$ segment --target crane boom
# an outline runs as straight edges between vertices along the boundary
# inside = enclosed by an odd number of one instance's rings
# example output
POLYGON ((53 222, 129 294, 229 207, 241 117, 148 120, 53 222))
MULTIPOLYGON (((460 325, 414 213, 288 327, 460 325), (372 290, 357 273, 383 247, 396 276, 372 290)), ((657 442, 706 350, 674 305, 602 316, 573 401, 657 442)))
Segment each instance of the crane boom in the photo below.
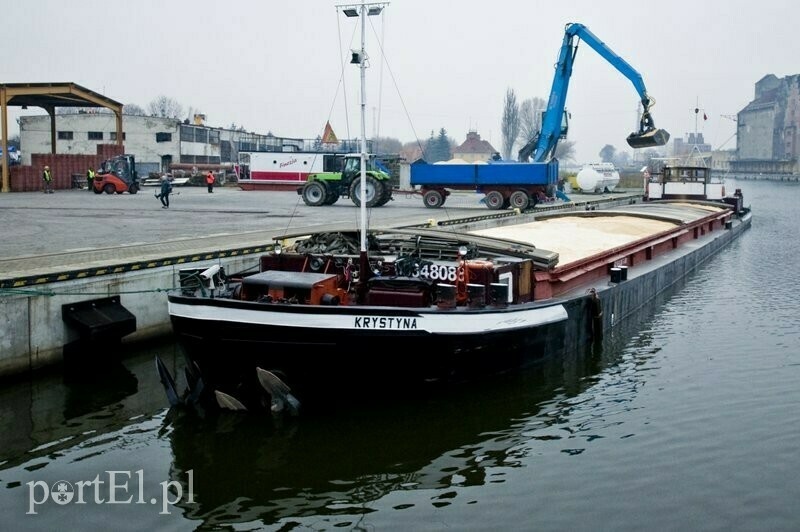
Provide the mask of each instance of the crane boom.
POLYGON ((584 41, 621 73, 631 81, 639 95, 643 108, 639 131, 631 133, 626 140, 632 148, 659 146, 666 144, 669 138, 669 132, 655 127, 650 111, 654 101, 647 93, 642 77, 633 67, 609 48, 584 25, 576 23, 567 24, 560 51, 546 111, 545 111, 540 132, 519 151, 520 161, 527 161, 531 154, 534 162, 541 162, 553 157, 559 140, 566 137, 567 127, 567 115, 565 110, 566 98, 577 48, 576 38, 584 41))

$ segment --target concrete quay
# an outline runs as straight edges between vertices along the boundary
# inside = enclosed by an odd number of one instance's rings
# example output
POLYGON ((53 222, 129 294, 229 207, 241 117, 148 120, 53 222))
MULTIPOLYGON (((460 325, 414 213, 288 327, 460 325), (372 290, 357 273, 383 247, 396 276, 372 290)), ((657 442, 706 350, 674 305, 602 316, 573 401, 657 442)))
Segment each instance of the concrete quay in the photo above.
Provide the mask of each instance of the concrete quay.
MULTIPOLYGON (((163 209, 149 186, 135 195, 99 194, 77 189, 45 194, 38 192, 0 194, 0 222, 5 229, 0 237, 0 376, 22 373, 63 361, 64 346, 80 338, 79 333, 63 321, 64 309, 72 304, 118 295, 120 304, 136 317, 136 331, 122 338, 125 343, 171 334, 166 293, 178 285, 181 268, 204 268, 218 263, 229 272, 257 269, 259 255, 271 245, 275 236, 334 226, 359 226, 358 210, 349 199, 340 199, 335 205, 311 208, 294 192, 242 191, 235 187, 216 187, 211 194, 201 187, 176 187, 169 209, 163 209)), ((369 211, 370 227, 406 226, 435 222, 443 224, 476 217, 493 224, 529 220, 535 213, 508 217, 509 211, 489 211, 480 201, 484 195, 469 192, 450 195, 444 209, 425 208, 420 195, 395 191, 395 199, 384 206, 369 211)), ((627 203, 634 194, 575 195, 571 204, 556 203, 551 207, 584 209, 589 203, 627 203)))

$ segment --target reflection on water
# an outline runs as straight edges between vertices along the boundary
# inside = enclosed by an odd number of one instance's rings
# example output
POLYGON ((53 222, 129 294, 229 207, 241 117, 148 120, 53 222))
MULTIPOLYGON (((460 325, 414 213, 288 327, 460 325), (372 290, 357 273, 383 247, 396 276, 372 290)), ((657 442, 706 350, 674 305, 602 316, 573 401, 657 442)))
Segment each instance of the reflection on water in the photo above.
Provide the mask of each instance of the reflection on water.
MULTIPOLYGON (((11 383, 7 382, 0 388, 0 462, 6 466, 24 461, 38 454, 37 449, 47 450, 47 452, 77 444, 91 436, 119 428, 129 423, 132 417, 152 413, 163 406, 163 397, 152 381, 153 364, 145 364, 137 349, 132 360, 112 353, 105 362, 95 361, 89 364, 75 364, 27 379, 11 383)), ((176 364, 175 347, 170 344, 150 348, 161 352, 172 365, 176 364)))
MULTIPOLYGON (((557 436, 531 436, 531 430, 543 431, 562 422, 574 406, 573 399, 595 384, 598 373, 618 363, 622 348, 632 332, 668 294, 664 295, 634 319, 627 321, 601 344, 588 346, 580 352, 547 359, 523 371, 488 377, 484 380, 435 390, 422 397, 364 398, 358 403, 337 403, 329 412, 275 425, 269 419, 251 414, 226 412, 200 417, 187 411, 172 411, 166 430, 174 457, 172 475, 178 480, 193 470, 197 504, 183 506, 187 517, 211 524, 237 522, 269 524, 310 516, 328 516, 339 526, 356 526, 352 516, 373 511, 368 504, 394 491, 439 490, 480 486, 500 481, 489 472, 495 467, 520 467, 520 451, 531 438, 553 438, 557 436)), ((451 504, 446 492, 434 504, 441 507, 451 504)), ((648 337, 637 340, 643 352, 647 351, 648 337)))

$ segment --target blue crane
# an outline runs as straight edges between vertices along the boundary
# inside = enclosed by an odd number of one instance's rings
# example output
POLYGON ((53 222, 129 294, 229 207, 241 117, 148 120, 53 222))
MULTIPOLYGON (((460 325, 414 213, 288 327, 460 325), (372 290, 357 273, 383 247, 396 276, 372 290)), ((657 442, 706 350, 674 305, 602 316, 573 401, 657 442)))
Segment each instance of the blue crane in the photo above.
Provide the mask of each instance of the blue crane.
POLYGON ((543 117, 541 129, 538 134, 519 151, 519 161, 527 162, 532 157, 533 162, 541 162, 551 159, 554 155, 559 139, 565 138, 568 126, 567 114, 565 109, 566 97, 577 48, 576 38, 585 42, 632 82, 639 95, 644 109, 640 120, 639 131, 631 133, 627 138, 628 144, 635 149, 665 145, 669 139, 669 133, 662 129, 656 129, 649 109, 654 105, 654 100, 648 95, 641 75, 629 64, 610 49, 585 26, 577 23, 567 24, 546 111, 543 117))

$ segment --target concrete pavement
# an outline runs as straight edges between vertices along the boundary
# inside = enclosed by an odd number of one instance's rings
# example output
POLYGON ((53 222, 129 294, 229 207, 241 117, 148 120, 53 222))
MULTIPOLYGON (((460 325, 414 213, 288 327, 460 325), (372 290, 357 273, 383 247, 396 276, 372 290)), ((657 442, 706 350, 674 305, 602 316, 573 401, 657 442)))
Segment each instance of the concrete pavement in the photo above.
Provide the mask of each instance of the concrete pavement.
MULTIPOLYGON (((203 187, 175 187, 169 209, 162 209, 151 186, 135 194, 95 194, 86 190, 60 190, 53 194, 31 193, 0 193, 0 278, 89 265, 94 266, 128 260, 139 260, 216 249, 269 243, 274 235, 315 227, 350 224, 358 229, 358 208, 348 199, 343 198, 333 206, 307 207, 295 192, 243 191, 235 187, 216 187, 211 194, 203 187)), ((418 224, 431 219, 452 219, 491 213, 478 201, 484 196, 474 193, 452 195, 445 208, 436 210, 425 208, 419 195, 396 193, 395 200, 380 208, 370 210, 370 223, 374 226, 418 224)))
MULTIPOLYGON (((215 187, 213 194, 204 187, 175 187, 169 209, 163 209, 154 195, 156 187, 146 187, 137 194, 98 194, 85 190, 60 190, 51 195, 38 192, 0 193, 0 280, 82 268, 103 266, 138 260, 148 260, 177 255, 270 244, 273 236, 333 225, 359 227, 359 210, 349 199, 343 198, 332 206, 308 207, 295 192, 262 191, 246 191, 230 187, 215 187)), ((454 192, 447 200, 444 208, 426 209, 420 195, 395 191, 394 200, 384 206, 369 210, 369 224, 373 227, 398 226, 422 224, 434 219, 440 222, 479 216, 494 215, 505 211, 490 211, 480 201, 484 195, 472 192, 454 192)), ((600 195, 573 196, 574 201, 599 200, 600 195)))

